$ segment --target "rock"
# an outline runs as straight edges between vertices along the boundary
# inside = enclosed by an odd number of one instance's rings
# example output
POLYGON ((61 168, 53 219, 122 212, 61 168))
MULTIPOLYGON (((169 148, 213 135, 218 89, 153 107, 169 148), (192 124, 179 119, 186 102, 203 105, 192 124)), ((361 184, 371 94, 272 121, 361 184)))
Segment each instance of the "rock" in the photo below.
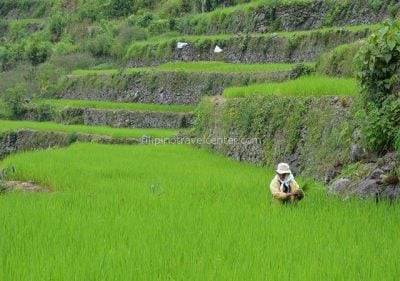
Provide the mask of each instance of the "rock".
POLYGON ((388 186, 382 193, 381 191, 380 197, 388 200, 393 201, 400 197, 400 187, 395 185, 390 185, 392 186, 388 186))
POLYGON ((399 182, 399 178, 397 176, 391 175, 387 175, 381 174, 380 177, 381 181, 385 184, 393 185, 397 185, 399 182))
POLYGON ((380 190, 378 183, 378 181, 374 179, 368 179, 361 181, 357 187, 356 192, 359 196, 364 197, 373 197, 379 194, 380 190))
POLYGON ((370 174, 369 178, 372 179, 376 179, 376 180, 380 179, 381 175, 385 173, 384 172, 382 169, 378 168, 376 169, 370 174))
POLYGON ((350 161, 352 162, 356 162, 361 160, 363 156, 364 152, 362 148, 357 144, 352 144, 350 155, 350 161))
POLYGON ((346 191, 346 189, 350 186, 351 180, 346 178, 342 178, 337 180, 330 185, 328 187, 328 191, 331 193, 340 193, 346 191))
POLYGON ((35 32, 41 29, 40 25, 35 23, 28 23, 25 27, 26 30, 30 32, 35 32))
POLYGON ((325 178, 324 180, 326 184, 327 184, 333 180, 336 176, 338 176, 339 173, 337 169, 332 169, 328 170, 325 174, 325 178))
POLYGON ((378 164, 379 164, 381 168, 385 173, 389 173, 394 171, 396 169, 397 161, 397 157, 396 152, 390 152, 383 156, 380 160, 378 164))

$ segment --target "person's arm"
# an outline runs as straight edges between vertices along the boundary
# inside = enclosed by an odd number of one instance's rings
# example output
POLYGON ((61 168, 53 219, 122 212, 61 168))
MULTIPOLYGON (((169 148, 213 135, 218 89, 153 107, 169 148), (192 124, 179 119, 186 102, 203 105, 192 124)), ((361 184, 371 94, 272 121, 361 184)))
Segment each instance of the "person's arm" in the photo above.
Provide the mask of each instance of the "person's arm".
POLYGON ((289 193, 285 193, 280 191, 280 185, 278 181, 274 179, 271 183, 270 185, 270 189, 272 194, 272 196, 274 199, 283 200, 288 198, 291 194, 289 193))
POLYGON ((293 193, 297 192, 300 188, 297 182, 293 179, 290 183, 290 185, 292 193, 293 193))

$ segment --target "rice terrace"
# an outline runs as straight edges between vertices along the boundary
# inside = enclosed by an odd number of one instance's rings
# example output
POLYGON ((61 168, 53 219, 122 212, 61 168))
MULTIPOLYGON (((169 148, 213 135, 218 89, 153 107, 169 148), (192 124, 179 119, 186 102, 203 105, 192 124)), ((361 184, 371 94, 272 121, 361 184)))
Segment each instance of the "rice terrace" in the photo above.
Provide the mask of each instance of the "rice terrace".
POLYGON ((2 217, 0 232, 0 281, 101 280, 397 280, 400 275, 400 206, 400 3, 396 0, 160 0, 0 0, 0 213, 2 217))

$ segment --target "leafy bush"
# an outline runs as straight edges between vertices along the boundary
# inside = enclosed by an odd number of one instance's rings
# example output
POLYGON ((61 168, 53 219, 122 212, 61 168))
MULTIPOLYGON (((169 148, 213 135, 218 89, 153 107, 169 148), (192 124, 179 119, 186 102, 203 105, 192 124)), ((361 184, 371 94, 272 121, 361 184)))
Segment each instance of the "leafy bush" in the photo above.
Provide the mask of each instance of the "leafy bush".
POLYGON ((6 90, 2 97, 3 100, 5 105, 6 105, 9 112, 11 118, 17 119, 21 117, 26 111, 26 106, 27 102, 29 102, 31 97, 28 93, 27 89, 21 84, 17 84, 14 88, 10 88, 6 90))
POLYGON ((181 0, 167 0, 162 6, 160 10, 160 15, 164 17, 165 18, 175 18, 179 16, 183 13, 183 6, 184 8, 183 1, 181 0))
POLYGON ((357 55, 358 69, 357 76, 360 82, 362 96, 366 102, 372 102, 379 107, 380 107, 390 94, 396 80, 396 71, 399 67, 400 51, 400 20, 395 21, 389 21, 384 24, 384 27, 377 32, 370 36, 365 44, 357 55))
POLYGON ((96 59, 89 53, 83 53, 77 52, 79 53, 63 54, 57 54, 51 57, 49 61, 49 63, 62 67, 68 71, 71 71, 75 69, 82 69, 89 68, 96 64, 96 59))
POLYGON ((49 27, 49 31, 53 34, 57 35, 59 37, 61 36, 67 23, 66 17, 62 15, 59 13, 54 13, 49 19, 49 24, 48 22, 49 27))
POLYGON ((369 37, 365 44, 357 55, 357 64, 358 70, 357 74, 361 87, 361 91, 364 103, 366 106, 363 119, 364 123, 363 128, 368 148, 381 153, 394 148, 399 148, 400 112, 400 101, 398 96, 399 82, 398 72, 400 65, 400 20, 395 21, 388 21, 384 25, 378 32, 369 37))
POLYGON ((150 33, 153 35, 157 35, 168 32, 169 30, 169 21, 167 20, 156 20, 151 22, 148 28, 150 33))
POLYGON ((50 43, 48 42, 38 40, 34 40, 30 42, 29 42, 25 49, 25 57, 30 61, 33 66, 36 66, 46 61, 49 56, 50 56, 52 47, 50 43))
POLYGON ((400 131, 398 132, 397 133, 395 141, 395 148, 398 154, 400 154, 400 131))
POLYGON ((54 54, 57 54, 64 55, 76 52, 78 50, 78 46, 73 43, 72 40, 65 39, 55 44, 53 48, 54 54))
POLYGON ((8 70, 8 69, 10 65, 10 54, 7 48, 2 46, 0 46, 0 71, 4 71, 8 70))
POLYGON ((357 42, 350 44, 342 45, 326 53, 321 54, 317 59, 316 68, 316 72, 327 75, 345 77, 355 77, 356 71, 354 64, 354 59, 362 44, 362 42, 357 42))
POLYGON ((106 34, 102 34, 100 35, 95 37, 87 42, 87 48, 90 53, 97 57, 107 56, 111 53, 112 39, 111 37, 106 34))
POLYGON ((120 17, 127 16, 132 13, 134 12, 134 0, 111 0, 107 6, 106 7, 107 14, 111 17, 120 17))
POLYGON ((364 123, 363 130, 363 134, 366 140, 367 148, 372 151, 376 151, 380 153, 393 149, 394 147, 399 148, 400 141, 399 137, 400 123, 400 99, 393 102, 385 102, 382 108, 378 108, 371 104, 367 105, 367 113, 362 116, 361 122, 364 123))
POLYGON ((141 16, 138 16, 136 20, 136 24, 140 27, 144 28, 148 27, 153 20, 154 18, 153 14, 150 13, 146 13, 141 16))

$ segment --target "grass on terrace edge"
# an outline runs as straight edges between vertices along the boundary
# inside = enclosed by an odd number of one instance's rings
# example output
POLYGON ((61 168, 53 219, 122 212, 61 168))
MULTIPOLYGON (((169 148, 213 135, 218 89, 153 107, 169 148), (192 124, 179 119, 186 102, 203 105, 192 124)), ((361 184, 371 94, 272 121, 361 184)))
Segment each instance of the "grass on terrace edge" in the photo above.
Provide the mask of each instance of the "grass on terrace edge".
MULTIPOLYGON (((242 64, 228 63, 213 61, 201 61, 199 62, 171 62, 152 67, 144 67, 120 69, 80 69, 72 71, 72 75, 77 76, 95 74, 106 74, 108 75, 120 73, 127 73, 125 74, 141 72, 159 71, 168 72, 201 72, 230 73, 245 72, 267 72, 290 71, 296 64, 283 63, 281 64, 242 64)), ((309 66, 314 66, 314 63, 304 63, 309 66)))
POLYGON ((311 75, 309 76, 304 76, 294 80, 290 80, 283 82, 275 82, 258 84, 254 84, 244 87, 236 87, 226 88, 224 91, 223 96, 228 98, 243 97, 259 95, 271 95, 276 94, 276 95, 299 96, 354 96, 358 94, 357 83, 355 79, 341 78, 332 77, 317 75, 311 75))
MULTIPOLYGON (((137 41, 131 44, 130 48, 132 47, 150 45, 157 45, 170 42, 174 40, 179 41, 195 42, 199 40, 210 40, 214 41, 221 40, 226 40, 240 36, 236 34, 224 34, 202 35, 185 35, 177 33, 166 33, 159 36, 154 36, 145 40, 141 41, 137 41)), ((311 34, 319 32, 323 33, 332 31, 347 30, 345 31, 355 32, 362 31, 368 29, 372 31, 378 30, 381 26, 381 24, 366 24, 362 25, 347 26, 337 27, 326 27, 318 29, 284 32, 262 33, 253 33, 247 34, 251 37, 270 37, 273 33, 281 37, 288 37, 311 34)), ((128 57, 130 52, 128 51, 128 57)))
POLYGON ((169 105, 153 104, 135 103, 113 102, 106 101, 86 100, 59 99, 36 99, 32 102, 39 105, 50 105, 58 108, 69 107, 84 107, 102 109, 128 110, 139 111, 145 111, 168 112, 180 112, 184 113, 189 112, 193 112, 195 108, 194 106, 178 105, 169 105))
POLYGON ((0 120, 0 132, 23 129, 29 129, 41 131, 47 131, 73 133, 79 133, 97 135, 109 136, 115 138, 120 138, 124 139, 131 138, 139 138, 146 136, 156 138, 166 138, 171 137, 177 134, 179 130, 169 129, 142 129, 120 128, 112 128, 104 126, 95 126, 73 125, 65 125, 52 122, 43 122, 21 121, 0 120))

